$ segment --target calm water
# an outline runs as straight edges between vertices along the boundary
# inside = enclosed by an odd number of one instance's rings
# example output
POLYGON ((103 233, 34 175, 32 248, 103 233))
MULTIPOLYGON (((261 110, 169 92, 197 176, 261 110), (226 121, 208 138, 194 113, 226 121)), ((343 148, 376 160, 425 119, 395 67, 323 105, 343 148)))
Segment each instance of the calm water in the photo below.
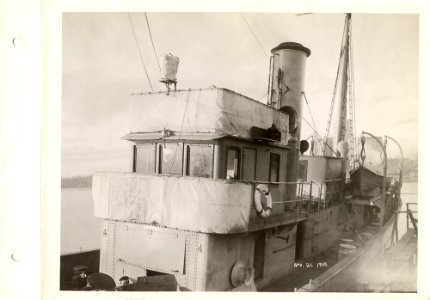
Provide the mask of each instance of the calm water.
MULTIPOLYGON (((409 202, 413 202, 418 203, 418 183, 416 182, 405 182, 407 183, 403 183, 402 190, 402 197, 401 195, 402 202, 402 206, 401 210, 406 212, 406 203, 409 202)), ((400 214, 399 215, 398 221, 399 239, 406 231, 407 226, 406 223, 406 214, 402 213, 400 214)), ((417 211, 419 207, 415 206, 410 206, 411 211, 417 211)), ((417 218, 418 218, 418 214, 414 213, 413 215, 417 218)), ((412 228, 412 224, 410 222, 409 227, 412 228)))
MULTIPOLYGON (((95 218, 93 212, 93 206, 91 188, 68 188, 62 189, 61 224, 61 254, 90 250, 99 248, 100 240, 101 221, 95 218)), ((402 197, 403 205, 402 210, 406 210, 405 202, 418 202, 417 195, 418 185, 416 181, 411 183, 404 183, 402 189, 402 197)), ((399 238, 406 232, 406 218, 405 214, 400 214, 399 219, 399 238)), ((415 209, 413 206, 411 210, 415 209)))
POLYGON ((71 253, 75 252, 91 250, 100 248, 100 239, 101 221, 95 218, 94 215, 91 188, 66 188, 61 191, 62 196, 61 205, 61 254, 71 253))

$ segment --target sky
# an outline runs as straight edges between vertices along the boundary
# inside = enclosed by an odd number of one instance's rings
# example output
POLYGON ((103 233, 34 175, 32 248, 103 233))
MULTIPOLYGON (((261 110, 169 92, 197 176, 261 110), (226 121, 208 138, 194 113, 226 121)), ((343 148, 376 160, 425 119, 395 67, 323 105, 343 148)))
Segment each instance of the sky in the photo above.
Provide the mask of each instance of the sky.
MULTIPOLYGON (((164 85, 159 82, 160 74, 150 39, 144 13, 123 13, 62 13, 62 176, 66 177, 91 174, 97 171, 127 171, 129 166, 129 142, 119 139, 129 131, 129 121, 131 93, 151 92, 139 55, 130 22, 131 18, 145 65, 155 91, 164 90, 164 85)), ((151 13, 147 14, 156 50, 159 56, 163 53, 171 53, 179 57, 178 89, 205 88, 212 85, 229 89, 265 103, 266 98, 270 50, 282 42, 291 41, 298 42, 311 49, 312 53, 306 63, 305 93, 319 134, 324 136, 335 80, 345 16, 344 14, 313 14, 301 15, 278 13, 243 13, 258 40, 258 42, 239 13, 151 13)), ((379 136, 388 135, 401 142, 406 158, 417 158, 418 146, 418 86, 419 16, 415 14, 352 14, 352 33, 355 82, 356 132, 367 131, 379 136)), ((302 138, 306 138, 313 130, 303 124, 302 138)), ((308 107, 303 103, 304 118, 311 119, 308 107)), ((393 156, 398 155, 393 147, 393 156)))

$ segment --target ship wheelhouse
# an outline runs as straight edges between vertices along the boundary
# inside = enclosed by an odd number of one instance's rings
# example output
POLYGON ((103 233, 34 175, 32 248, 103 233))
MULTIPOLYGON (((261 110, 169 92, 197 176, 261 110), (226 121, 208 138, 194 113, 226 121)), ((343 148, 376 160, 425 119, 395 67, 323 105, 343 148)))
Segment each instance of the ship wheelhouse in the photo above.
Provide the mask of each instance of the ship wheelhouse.
POLYGON ((191 136, 173 137, 160 140, 146 139, 144 135, 126 135, 126 139, 132 141, 132 159, 130 171, 140 174, 160 174, 234 180, 253 182, 286 182, 286 177, 288 146, 274 145, 237 138, 226 135, 207 134, 191 136))
MULTIPOLYGON (((96 173, 93 177, 93 199, 95 216, 103 221, 100 258, 100 271, 108 274, 116 280, 125 274, 134 280, 156 274, 173 274, 179 286, 187 290, 255 290, 255 286, 262 287, 275 278, 291 272, 296 260, 312 257, 334 245, 340 237, 341 211, 339 207, 325 209, 325 200, 321 196, 321 186, 311 181, 298 179, 300 149, 301 101, 304 79, 304 64, 311 51, 297 43, 283 43, 271 51, 275 54, 271 67, 271 103, 267 105, 226 89, 212 87, 205 89, 140 94, 132 99, 130 122, 130 131, 123 139, 130 141, 130 167, 128 173, 96 173), (282 76, 275 80, 275 68, 282 76)), ((338 180, 342 175, 339 168, 330 177, 338 180)))
MULTIPOLYGON (((295 212, 296 203, 288 205, 286 201, 295 201, 287 197, 287 187, 286 183, 288 146, 276 145, 233 137, 226 135, 221 136, 214 134, 188 136, 174 137, 158 140, 151 139, 149 135, 147 140, 143 134, 138 135, 128 135, 124 138, 132 141, 131 151, 133 159, 129 170, 138 174, 167 175, 217 179, 240 182, 253 185, 252 191, 260 183, 266 184, 269 188, 274 205, 271 212, 275 216, 282 216, 287 208, 291 207, 291 212, 295 212), (284 203, 283 208, 278 204, 284 203)), ((251 214, 250 219, 260 220, 256 216, 251 214)), ((269 224, 273 218, 269 218, 265 223, 269 224)), ((255 208, 251 204, 251 210, 255 208)), ((229 200, 234 203, 234 199, 229 200)), ((305 211, 304 204, 302 208, 305 211)))
MULTIPOLYGON (((303 191, 309 190, 310 182, 288 182, 288 162, 291 149, 289 145, 288 114, 226 89, 211 88, 204 90, 177 91, 175 94, 155 93, 144 95, 132 101, 131 132, 122 138, 131 142, 129 173, 99 173, 94 176, 94 197, 97 216, 103 219, 121 219, 136 221, 147 224, 155 223, 164 226, 213 233, 246 232, 299 221, 306 218, 309 197, 304 196, 303 191), (211 206, 213 216, 218 214, 218 218, 203 220, 199 223, 190 222, 166 212, 173 201, 179 205, 187 206, 194 200, 204 206, 211 206), (162 189, 171 184, 188 185, 195 198, 184 195, 164 193, 161 200, 158 194, 149 192, 149 196, 135 192, 142 190, 135 185, 149 184, 156 180, 162 189), (266 185, 273 200, 269 218, 262 218, 255 212, 254 195, 258 184, 266 185), (164 204, 158 207, 150 206, 143 210, 141 203, 159 202, 164 204), (119 204, 126 197, 132 197, 135 201, 125 206, 119 204), (107 204, 118 203, 116 210, 103 209, 107 204), (153 109, 166 113, 154 119, 153 109), (226 192, 236 193, 239 197, 233 197, 226 192), (112 189, 112 184, 120 187, 112 189), (228 210, 224 206, 235 207, 228 210), (223 218, 232 219, 228 223, 223 218)), ((192 219, 201 213, 196 208, 195 215, 187 216, 192 219)))
POLYGON ((123 139, 130 141, 130 168, 128 173, 96 173, 93 178, 93 195, 95 215, 104 220, 101 248, 100 269, 116 279, 125 274, 134 279, 153 274, 174 274, 179 285, 192 290, 229 290, 235 288, 230 278, 233 266, 241 263, 255 272, 255 280, 262 284, 277 274, 290 271, 296 258, 296 237, 298 223, 305 221, 309 213, 311 198, 304 191, 312 184, 308 182, 288 182, 289 152, 298 150, 289 146, 288 114, 228 90, 213 88, 205 90, 178 91, 169 95, 163 93, 147 94, 132 100, 131 130, 123 139), (268 187, 272 201, 271 212, 264 217, 258 214, 254 203, 257 187, 260 183, 268 187), (154 118, 153 109, 166 112, 154 118), (132 240, 137 249, 123 246, 132 240), (155 122, 159 125, 152 127, 155 122))

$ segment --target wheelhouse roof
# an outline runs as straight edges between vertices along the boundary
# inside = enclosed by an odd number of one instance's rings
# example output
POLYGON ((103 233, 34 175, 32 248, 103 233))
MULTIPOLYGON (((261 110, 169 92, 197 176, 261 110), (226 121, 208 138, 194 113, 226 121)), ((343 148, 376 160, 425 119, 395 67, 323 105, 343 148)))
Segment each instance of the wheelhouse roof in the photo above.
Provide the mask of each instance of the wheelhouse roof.
POLYGON ((153 133, 130 133, 122 137, 121 139, 130 141, 134 142, 143 141, 147 142, 158 141, 192 141, 196 142, 200 141, 204 142, 211 141, 217 141, 223 139, 231 139, 244 142, 251 143, 257 145, 263 145, 280 148, 286 149, 290 149, 290 147, 285 145, 278 142, 264 142, 256 140, 226 134, 208 133, 187 133, 169 136, 164 136, 162 132, 155 132, 153 133))
POLYGON ((226 89, 208 88, 209 89, 179 91, 167 93, 135 94, 139 96, 132 99, 130 122, 130 134, 169 132, 174 133, 174 139, 189 133, 193 135, 203 133, 211 133, 217 135, 227 135, 252 140, 251 127, 258 127, 266 130, 275 126, 280 133, 280 143, 287 146, 289 135, 289 115, 286 113, 249 98, 226 89))

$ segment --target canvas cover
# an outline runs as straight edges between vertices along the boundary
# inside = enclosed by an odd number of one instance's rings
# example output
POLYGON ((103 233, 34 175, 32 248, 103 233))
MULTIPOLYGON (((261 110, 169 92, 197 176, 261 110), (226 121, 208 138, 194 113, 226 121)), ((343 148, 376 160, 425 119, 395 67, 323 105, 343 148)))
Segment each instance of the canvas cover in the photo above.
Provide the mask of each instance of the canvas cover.
POLYGON ((179 62, 179 58, 170 53, 168 54, 164 54, 162 57, 162 76, 161 80, 164 81, 172 81, 176 82, 177 78, 176 78, 178 67, 179 62))
POLYGON ((144 133, 159 132, 164 129, 172 131, 177 135, 188 133, 212 133, 225 134, 245 138, 250 138, 250 129, 253 125, 267 130, 274 123, 281 132, 281 143, 286 145, 288 137, 288 115, 254 100, 225 89, 212 88, 201 90, 191 90, 166 93, 145 94, 138 96, 134 96, 132 100, 130 133, 144 133))
POLYGON ((248 231, 250 210, 253 199, 253 184, 234 182, 225 180, 189 177, 180 177, 164 175, 144 175, 133 173, 98 173, 93 176, 93 183, 92 187, 95 216, 100 219, 153 224, 164 227, 207 233, 236 233, 248 231))
MULTIPOLYGON (((350 171, 350 175, 352 188, 352 195, 360 197, 374 197, 378 195, 382 190, 383 186, 384 176, 379 175, 373 172, 365 167, 361 166, 350 171)), ((386 177, 386 188, 390 187, 391 177, 386 177)))

